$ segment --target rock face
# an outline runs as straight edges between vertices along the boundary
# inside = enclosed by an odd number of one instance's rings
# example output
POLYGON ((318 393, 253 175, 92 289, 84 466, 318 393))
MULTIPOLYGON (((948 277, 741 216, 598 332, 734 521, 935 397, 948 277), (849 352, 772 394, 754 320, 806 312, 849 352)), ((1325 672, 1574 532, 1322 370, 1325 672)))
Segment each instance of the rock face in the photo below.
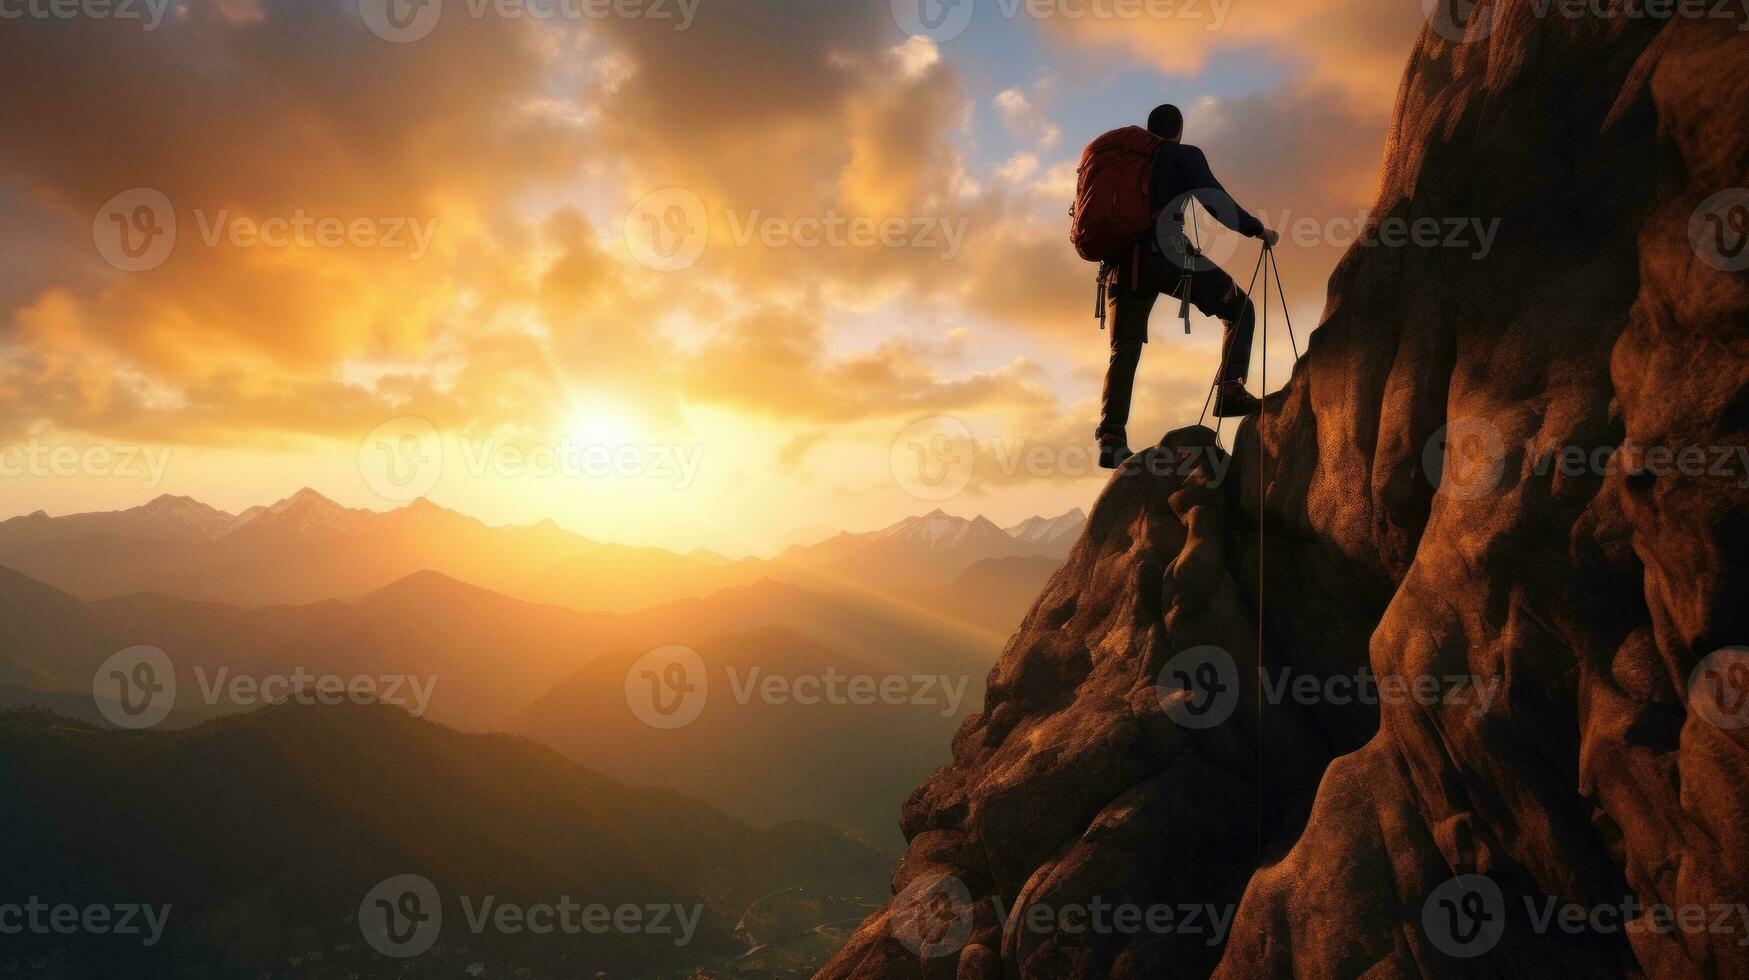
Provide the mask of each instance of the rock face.
POLYGON ((827 978, 1657 976, 1749 977, 1749 727, 1749 655, 1722 648, 1749 641, 1749 333, 1749 191, 1749 155, 1749 37, 1742 19, 1613 17, 1514 0, 1478 10, 1463 43, 1428 28, 1408 65, 1373 221, 1500 220, 1492 246, 1357 245, 1334 274, 1325 319, 1291 378, 1223 455, 1205 429, 1178 430, 1112 480, 1069 559, 1046 588, 988 680, 987 707, 955 736, 954 761, 916 791, 902 812, 909 849, 893 880, 896 896, 819 976, 827 978), (1378 698, 1344 696, 1359 672, 1375 678, 1378 698))

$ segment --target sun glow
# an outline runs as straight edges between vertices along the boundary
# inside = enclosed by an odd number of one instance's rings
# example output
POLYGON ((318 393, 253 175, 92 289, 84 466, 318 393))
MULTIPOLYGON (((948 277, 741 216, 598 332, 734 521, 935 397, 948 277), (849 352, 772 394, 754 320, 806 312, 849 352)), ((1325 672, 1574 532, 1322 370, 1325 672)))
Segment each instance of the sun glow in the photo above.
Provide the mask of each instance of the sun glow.
POLYGON ((639 438, 638 428, 627 413, 609 407, 591 406, 577 410, 572 416, 565 432, 573 442, 586 446, 618 447, 637 443, 639 438))

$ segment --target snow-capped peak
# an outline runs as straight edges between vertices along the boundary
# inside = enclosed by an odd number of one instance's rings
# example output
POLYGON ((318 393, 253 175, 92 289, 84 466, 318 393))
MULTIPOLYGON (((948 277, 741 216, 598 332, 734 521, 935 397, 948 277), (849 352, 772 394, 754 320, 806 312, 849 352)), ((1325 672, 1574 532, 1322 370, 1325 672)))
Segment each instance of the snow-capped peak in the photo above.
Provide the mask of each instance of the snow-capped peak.
POLYGON ((927 514, 908 518, 877 532, 878 537, 901 539, 933 548, 949 547, 973 541, 1001 539, 1007 536, 1004 531, 982 516, 969 519, 950 515, 939 508, 927 514))
POLYGON ((1008 534, 1019 541, 1034 543, 1051 542, 1070 535, 1077 535, 1086 522, 1086 514, 1078 507, 1054 518, 1035 516, 1005 529, 1008 534))
POLYGON ((310 488, 305 487, 288 497, 268 506, 256 506, 246 510, 227 528, 227 533, 234 533, 246 527, 260 527, 270 522, 277 529, 290 532, 337 531, 350 533, 357 530, 357 518, 365 512, 351 510, 336 503, 310 488))

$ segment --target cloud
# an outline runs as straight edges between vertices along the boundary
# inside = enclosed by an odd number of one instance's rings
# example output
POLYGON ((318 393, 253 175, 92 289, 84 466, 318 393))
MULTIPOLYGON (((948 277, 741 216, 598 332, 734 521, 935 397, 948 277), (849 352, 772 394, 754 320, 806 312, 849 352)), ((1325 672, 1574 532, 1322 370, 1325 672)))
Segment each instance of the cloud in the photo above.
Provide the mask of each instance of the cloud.
POLYGON ((1015 136, 1032 142, 1043 150, 1057 146, 1061 136, 1061 129, 1048 120, 1039 106, 1019 88, 1008 88, 997 94, 993 102, 1006 129, 1015 136))
POLYGON ((1171 7, 1189 16, 1052 18, 1043 22, 1053 37, 1078 46, 1107 50, 1118 49, 1169 74, 1194 77, 1215 59, 1228 54, 1254 60, 1260 50, 1292 65, 1296 82, 1339 90, 1351 101, 1371 112, 1389 112, 1413 43, 1427 19, 1424 9, 1413 0, 1279 0, 1268 4, 1196 4, 1171 7))
MULTIPOLYGON (((866 353, 835 357, 826 354, 826 327, 817 319, 794 311, 767 307, 723 326, 686 360, 681 379, 690 397, 730 406, 749 412, 815 424, 842 423, 954 412, 1000 411, 1054 405, 1056 398, 1042 387, 1043 375, 1038 366, 1019 359, 997 369, 955 377, 945 375, 940 365, 953 359, 942 348, 901 339, 888 340, 866 353)), ((949 338, 949 345, 963 344, 963 338, 949 338)))

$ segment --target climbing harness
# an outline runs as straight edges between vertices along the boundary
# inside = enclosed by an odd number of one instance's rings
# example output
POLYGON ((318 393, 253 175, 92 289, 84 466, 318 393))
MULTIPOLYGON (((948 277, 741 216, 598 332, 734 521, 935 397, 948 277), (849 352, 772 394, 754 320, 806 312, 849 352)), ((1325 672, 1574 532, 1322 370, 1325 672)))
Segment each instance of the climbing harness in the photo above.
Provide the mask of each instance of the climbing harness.
POLYGON ((1184 331, 1187 336, 1191 334, 1190 297, 1195 262, 1204 257, 1200 247, 1200 230, 1195 221, 1196 198, 1188 198, 1185 211, 1174 216, 1181 229, 1180 238, 1182 244, 1178 292, 1180 299, 1179 316, 1184 325, 1184 331), (1189 228, 1189 235, 1184 232, 1184 228, 1189 228), (1192 243, 1191 235, 1196 237, 1192 243), (1188 215, 1189 223, 1185 223, 1188 215))

